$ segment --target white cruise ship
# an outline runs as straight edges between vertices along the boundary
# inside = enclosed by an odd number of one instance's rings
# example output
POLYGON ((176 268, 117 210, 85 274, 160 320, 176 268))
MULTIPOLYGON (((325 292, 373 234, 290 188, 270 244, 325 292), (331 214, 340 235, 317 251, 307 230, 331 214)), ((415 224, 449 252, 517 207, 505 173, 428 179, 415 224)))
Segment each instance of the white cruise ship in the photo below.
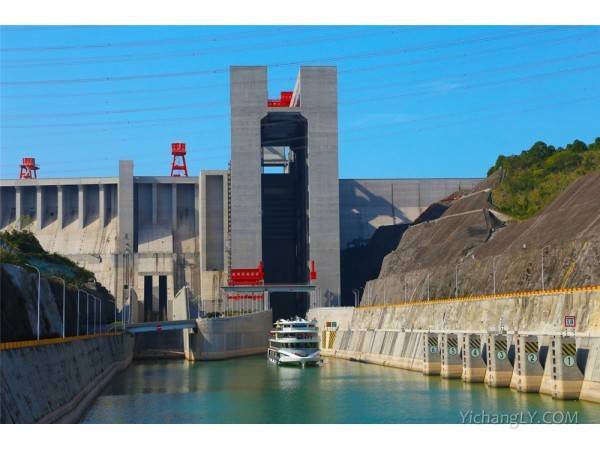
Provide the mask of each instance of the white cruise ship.
POLYGON ((307 321, 301 318, 297 318, 292 320, 278 320, 275 324, 275 329, 271 331, 271 335, 269 339, 268 358, 271 362, 282 365, 298 365, 302 366, 311 365, 317 365, 321 360, 320 355, 318 331, 316 325, 316 321, 307 321))

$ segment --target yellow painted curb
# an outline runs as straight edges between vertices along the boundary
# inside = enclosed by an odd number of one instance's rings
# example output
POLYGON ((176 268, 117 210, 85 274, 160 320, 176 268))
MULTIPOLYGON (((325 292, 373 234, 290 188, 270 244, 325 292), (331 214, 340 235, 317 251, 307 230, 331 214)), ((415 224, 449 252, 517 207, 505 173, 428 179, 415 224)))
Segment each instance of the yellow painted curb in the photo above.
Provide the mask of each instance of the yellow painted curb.
POLYGON ((571 288, 567 288, 544 290, 522 291, 498 294, 488 294, 476 296, 472 296, 423 300, 408 301, 404 300, 399 302, 393 303, 364 306, 360 306, 356 309, 372 309, 392 307, 398 307, 444 303, 449 302, 463 302, 489 300, 497 300, 527 296, 536 296, 553 295, 566 293, 589 292, 593 292, 600 291, 600 286, 590 286, 571 288))

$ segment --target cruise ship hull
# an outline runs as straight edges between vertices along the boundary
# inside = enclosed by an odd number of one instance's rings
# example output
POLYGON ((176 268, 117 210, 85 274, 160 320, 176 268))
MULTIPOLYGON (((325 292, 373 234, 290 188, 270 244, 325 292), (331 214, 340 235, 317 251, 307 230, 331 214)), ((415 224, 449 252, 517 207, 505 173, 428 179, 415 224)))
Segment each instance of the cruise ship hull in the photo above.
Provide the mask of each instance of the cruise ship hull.
POLYGON ((321 360, 320 351, 315 352, 305 356, 290 354, 270 349, 268 353, 268 358, 271 362, 279 365, 296 366, 314 366, 318 365, 321 360))

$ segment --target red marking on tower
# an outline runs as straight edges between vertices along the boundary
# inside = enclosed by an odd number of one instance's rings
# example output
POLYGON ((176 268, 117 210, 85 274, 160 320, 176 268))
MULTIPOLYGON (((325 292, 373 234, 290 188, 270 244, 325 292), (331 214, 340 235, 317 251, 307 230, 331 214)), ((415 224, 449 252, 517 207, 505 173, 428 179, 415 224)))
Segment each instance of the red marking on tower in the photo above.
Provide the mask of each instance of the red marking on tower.
POLYGON ((35 158, 26 157, 22 159, 22 163, 20 166, 20 174, 19 179, 37 179, 37 171, 39 168, 35 162, 35 158))
POLYGON ((281 91, 279 99, 269 99, 266 104, 270 107, 290 107, 293 93, 292 91, 281 91))
POLYGON ((311 260, 311 263, 310 268, 311 266, 310 273, 310 281, 313 281, 317 279, 317 276, 316 265, 314 261, 315 260, 311 260))
POLYGON ((173 158, 171 170, 171 176, 188 176, 186 161, 185 157, 186 153, 186 143, 171 143, 172 150, 172 154, 173 158))

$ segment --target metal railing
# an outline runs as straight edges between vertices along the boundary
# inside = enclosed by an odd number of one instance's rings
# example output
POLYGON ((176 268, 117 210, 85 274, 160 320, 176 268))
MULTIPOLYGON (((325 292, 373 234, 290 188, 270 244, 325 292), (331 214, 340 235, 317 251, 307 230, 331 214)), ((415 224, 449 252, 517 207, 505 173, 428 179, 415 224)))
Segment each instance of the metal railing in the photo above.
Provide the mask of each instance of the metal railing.
POLYGON ((88 335, 78 336, 61 337, 40 339, 39 340, 35 339, 31 340, 15 341, 0 343, 0 351, 5 350, 9 350, 21 348, 49 345, 67 343, 69 342, 85 340, 108 336, 115 336, 123 334, 122 332, 108 332, 106 333, 101 333, 88 335))

